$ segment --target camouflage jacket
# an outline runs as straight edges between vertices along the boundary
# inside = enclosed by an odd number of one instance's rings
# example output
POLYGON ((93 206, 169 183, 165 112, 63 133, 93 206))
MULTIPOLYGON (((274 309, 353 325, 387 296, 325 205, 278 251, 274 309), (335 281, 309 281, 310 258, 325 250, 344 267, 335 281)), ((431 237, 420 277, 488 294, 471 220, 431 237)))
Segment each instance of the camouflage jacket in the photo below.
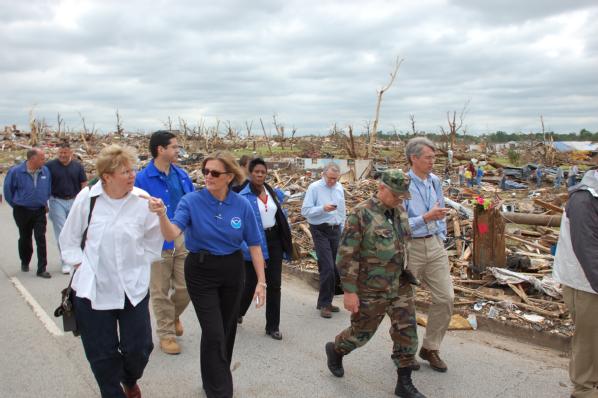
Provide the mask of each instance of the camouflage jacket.
POLYGON ((394 218, 391 223, 389 219, 389 209, 383 205, 377 197, 373 197, 356 206, 348 217, 345 226, 338 250, 336 262, 340 274, 344 292, 355 293, 359 291, 382 291, 387 292, 394 288, 398 288, 398 280, 404 266, 405 241, 410 238, 410 232, 407 214, 402 207, 394 208, 394 218))

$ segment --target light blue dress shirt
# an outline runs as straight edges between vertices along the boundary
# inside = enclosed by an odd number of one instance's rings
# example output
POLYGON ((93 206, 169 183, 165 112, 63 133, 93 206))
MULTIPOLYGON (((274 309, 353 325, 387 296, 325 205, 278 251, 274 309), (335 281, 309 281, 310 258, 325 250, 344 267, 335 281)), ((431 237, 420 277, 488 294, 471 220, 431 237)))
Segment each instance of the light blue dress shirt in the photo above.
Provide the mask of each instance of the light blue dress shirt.
POLYGON ((438 234, 443 241, 446 237, 446 223, 444 219, 426 223, 423 218, 423 215, 433 208, 436 203, 441 207, 445 207, 445 204, 440 179, 435 175, 432 172, 427 179, 423 180, 416 175, 411 169, 408 174, 411 178, 409 189, 411 195, 411 199, 405 201, 405 208, 408 214, 411 231, 413 237, 420 237, 438 234))
POLYGON ((345 203, 344 190, 341 184, 337 182, 333 187, 328 187, 323 178, 309 185, 306 193, 301 210, 301 214, 307 219, 308 223, 316 225, 325 224, 339 225, 343 229, 346 218, 346 208, 345 203), (337 204, 337 210, 329 212, 324 211, 324 204, 337 204))

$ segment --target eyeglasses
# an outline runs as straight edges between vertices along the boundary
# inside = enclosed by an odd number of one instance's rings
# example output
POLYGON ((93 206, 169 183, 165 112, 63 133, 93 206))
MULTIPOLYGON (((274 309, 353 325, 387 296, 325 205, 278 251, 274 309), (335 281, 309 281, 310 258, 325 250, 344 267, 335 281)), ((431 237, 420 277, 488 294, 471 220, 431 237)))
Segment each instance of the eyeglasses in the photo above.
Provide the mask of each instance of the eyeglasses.
POLYGON ((223 172, 215 170, 211 170, 206 168, 201 169, 203 176, 207 176, 208 174, 215 178, 219 178, 222 174, 229 174, 229 172, 223 172))
POLYGON ((128 169, 130 170, 125 170, 121 172, 119 172, 117 173, 123 176, 128 177, 136 175, 137 171, 136 169, 128 169))

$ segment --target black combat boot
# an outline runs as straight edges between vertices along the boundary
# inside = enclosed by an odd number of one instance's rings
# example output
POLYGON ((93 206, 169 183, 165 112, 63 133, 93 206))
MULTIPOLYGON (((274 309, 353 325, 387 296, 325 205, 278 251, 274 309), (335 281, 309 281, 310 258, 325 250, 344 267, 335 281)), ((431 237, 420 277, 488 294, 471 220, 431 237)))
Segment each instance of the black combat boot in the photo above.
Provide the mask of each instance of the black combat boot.
POLYGON ((411 378, 412 368, 399 368, 397 371, 398 377, 397 384, 395 390, 395 395, 402 398, 427 398, 419 392, 413 384, 411 378))
POLYGON ((335 344, 332 342, 328 342, 325 347, 327 358, 327 365, 332 374, 337 377, 343 377, 344 373, 344 370, 342 362, 343 354, 337 352, 335 348, 335 344))

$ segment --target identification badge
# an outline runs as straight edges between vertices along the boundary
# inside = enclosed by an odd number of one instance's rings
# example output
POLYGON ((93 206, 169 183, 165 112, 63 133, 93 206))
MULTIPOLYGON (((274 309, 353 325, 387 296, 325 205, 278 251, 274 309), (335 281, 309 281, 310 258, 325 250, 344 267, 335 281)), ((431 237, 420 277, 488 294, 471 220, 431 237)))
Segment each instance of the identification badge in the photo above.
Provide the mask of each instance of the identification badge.
POLYGON ((437 223, 435 221, 431 221, 426 224, 427 226, 428 232, 433 235, 437 233, 438 229, 437 223))

